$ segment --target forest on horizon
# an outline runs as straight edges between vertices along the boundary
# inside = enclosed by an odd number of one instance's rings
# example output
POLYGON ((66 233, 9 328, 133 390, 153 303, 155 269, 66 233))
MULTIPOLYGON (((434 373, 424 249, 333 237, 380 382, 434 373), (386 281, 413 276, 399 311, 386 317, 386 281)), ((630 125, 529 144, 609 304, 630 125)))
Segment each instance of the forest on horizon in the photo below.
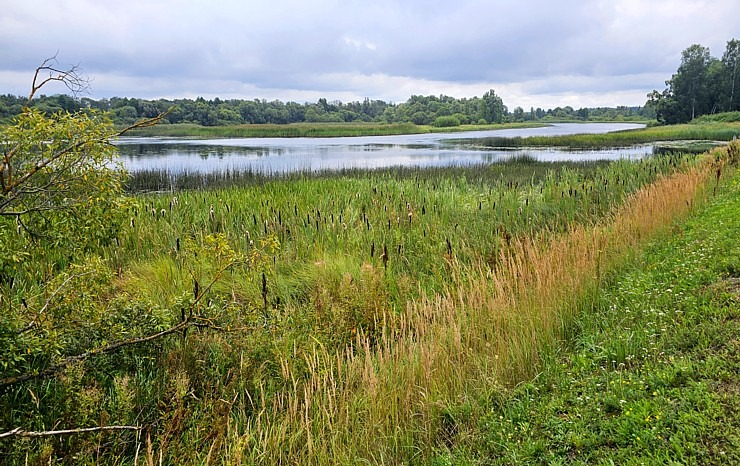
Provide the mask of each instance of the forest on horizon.
MULTIPOLYGON (((75 98, 66 94, 42 95, 33 100, 32 106, 48 114, 60 111, 74 112, 87 108, 108 112, 116 125, 128 125, 142 118, 152 118, 162 113, 167 113, 161 123, 166 124, 190 123, 205 126, 218 126, 248 124, 336 123, 413 123, 418 125, 457 126, 463 124, 480 124, 534 121, 550 119, 588 121, 609 120, 647 120, 655 118, 655 113, 650 107, 638 106, 600 107, 590 108, 557 107, 552 109, 532 108, 526 111, 520 107, 509 110, 493 89, 481 97, 459 98, 444 95, 436 96, 413 95, 406 102, 398 104, 368 99, 344 103, 323 98, 314 103, 302 103, 260 99, 207 99, 200 97, 193 99, 160 99, 152 100, 124 97, 105 98, 96 100, 88 97, 75 98)), ((27 98, 9 95, 0 95, 0 121, 9 119, 21 112, 27 98)))

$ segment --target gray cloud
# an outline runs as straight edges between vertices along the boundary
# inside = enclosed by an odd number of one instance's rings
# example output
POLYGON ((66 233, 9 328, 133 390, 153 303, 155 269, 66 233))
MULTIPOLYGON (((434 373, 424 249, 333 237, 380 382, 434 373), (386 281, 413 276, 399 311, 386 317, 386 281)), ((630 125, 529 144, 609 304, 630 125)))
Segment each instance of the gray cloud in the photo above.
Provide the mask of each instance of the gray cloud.
POLYGON ((681 51, 694 42, 710 47, 714 56, 722 55, 726 41, 738 35, 735 18, 740 17, 740 4, 732 0, 709 2, 682 0, 641 2, 637 0, 559 1, 402 1, 276 0, 183 2, 174 0, 113 2, 88 0, 28 1, 5 6, 0 22, 0 92, 25 94, 33 68, 58 50, 61 63, 79 63, 93 80, 93 97, 127 96, 151 98, 192 96, 314 100, 320 96, 350 100, 368 97, 401 102, 412 94, 443 93, 461 97, 479 95, 493 87, 510 107, 540 100, 535 106, 573 105, 570 101, 611 102, 617 97, 631 100, 622 104, 642 104, 648 91, 661 87, 678 65, 681 51))

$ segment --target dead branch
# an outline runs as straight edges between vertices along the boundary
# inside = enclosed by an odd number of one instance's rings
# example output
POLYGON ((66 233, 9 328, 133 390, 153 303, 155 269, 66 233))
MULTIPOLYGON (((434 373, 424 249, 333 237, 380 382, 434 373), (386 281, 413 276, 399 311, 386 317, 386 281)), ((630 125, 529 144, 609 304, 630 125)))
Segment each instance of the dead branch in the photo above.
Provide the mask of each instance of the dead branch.
POLYGON ((54 81, 63 83, 75 97, 80 94, 89 90, 90 86, 90 79, 81 75, 81 68, 77 65, 73 65, 66 69, 61 69, 57 59, 58 51, 55 55, 44 60, 40 66, 36 68, 31 89, 24 110, 28 109, 33 98, 40 88, 48 83, 54 81), (42 78, 40 75, 44 75, 48 72, 48 76, 42 78))
POLYGON ((4 433, 0 433, 0 439, 10 437, 43 437, 61 435, 67 435, 83 433, 109 431, 120 431, 131 430, 138 431, 142 429, 142 427, 136 426, 129 426, 114 425, 110 426, 104 426, 50 431, 27 431, 20 428, 16 428, 4 433))

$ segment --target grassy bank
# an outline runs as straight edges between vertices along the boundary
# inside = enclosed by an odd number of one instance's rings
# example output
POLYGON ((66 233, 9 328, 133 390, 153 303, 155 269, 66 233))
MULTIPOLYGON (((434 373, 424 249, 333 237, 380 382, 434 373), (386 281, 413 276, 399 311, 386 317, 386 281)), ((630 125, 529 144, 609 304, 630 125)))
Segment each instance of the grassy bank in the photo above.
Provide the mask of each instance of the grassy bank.
POLYGON ((542 136, 506 138, 482 138, 469 141, 470 145, 480 147, 564 147, 588 149, 608 147, 623 147, 662 141, 704 140, 713 141, 729 141, 740 136, 740 123, 734 122, 711 122, 664 126, 658 126, 600 134, 579 134, 563 136, 542 136))
POLYGON ((304 137, 318 138, 335 137, 374 136, 453 132, 471 131, 543 126, 541 124, 523 123, 514 123, 483 125, 464 125, 443 128, 426 125, 417 125, 410 123, 388 124, 366 123, 296 123, 284 125, 268 124, 236 125, 230 126, 213 126, 209 127, 192 124, 160 125, 134 130, 126 134, 132 136, 155 137, 227 138, 248 138, 285 137, 289 138, 304 137))
POLYGON ((142 430, 79 435, 58 439, 0 439, 2 458, 9 463, 62 461, 121 463, 142 462, 219 463, 419 463, 464 453, 466 420, 479 419, 482 400, 503 399, 509 387, 532 378, 546 360, 546 350, 573 332, 575 318, 607 275, 650 238, 690 211, 718 166, 712 159, 696 163, 694 157, 672 155, 635 162, 553 166, 525 161, 509 169, 494 165, 472 169, 430 170, 405 169, 247 181, 243 186, 140 195, 131 200, 128 221, 114 242, 90 251, 83 264, 69 264, 67 256, 45 257, 42 251, 31 251, 12 287, 3 288, 11 304, 41 310, 37 324, 21 323, 19 333, 31 338, 39 327, 55 338, 51 346, 44 339, 29 345, 5 372, 53 364, 86 348, 176 329, 164 336, 72 364, 56 376, 0 386, 2 424, 37 431, 86 425, 129 425, 142 430), (60 335, 64 318, 80 324, 60 335))
POLYGON ((721 182, 706 204, 697 208, 688 220, 675 223, 670 231, 663 232, 644 253, 607 276, 605 287, 581 303, 573 321, 568 324, 562 343, 551 348, 536 375, 514 388, 495 391, 474 411, 471 404, 457 403, 448 410, 456 433, 445 452, 438 455, 437 464, 740 464, 740 400, 738 393, 740 318, 740 175, 736 172, 721 182))

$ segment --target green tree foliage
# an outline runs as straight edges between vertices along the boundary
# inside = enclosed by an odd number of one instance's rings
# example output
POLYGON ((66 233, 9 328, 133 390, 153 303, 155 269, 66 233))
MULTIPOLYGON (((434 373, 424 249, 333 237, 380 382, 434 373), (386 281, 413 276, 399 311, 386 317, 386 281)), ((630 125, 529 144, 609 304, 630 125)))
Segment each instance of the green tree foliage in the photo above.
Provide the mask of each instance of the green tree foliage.
MULTIPOLYGON (((3 156, 0 166, 0 234, 4 244, 17 244, 26 255, 29 248, 39 248, 47 251, 51 248, 69 251, 85 250, 87 242, 102 242, 108 239, 116 227, 121 194, 122 172, 114 168, 115 149, 107 142, 116 132, 108 120, 98 114, 59 112, 47 117, 37 109, 28 109, 19 116, 14 124, 3 128, 0 134, 3 156)), ((7 268, 9 248, 5 246, 0 267, 7 268)))
POLYGON ((681 62, 676 72, 666 83, 667 88, 661 92, 655 90, 648 94, 648 105, 653 108, 659 121, 667 124, 684 123, 702 115, 740 110, 740 100, 736 95, 740 77, 737 70, 740 42, 734 39, 727 43, 727 48, 721 61, 712 57, 708 48, 695 43, 682 52, 681 62))
POLYGON ((508 111, 501 98, 495 94, 495 90, 491 89, 482 96, 480 110, 480 117, 484 119, 489 123, 502 123, 507 115, 508 111))
POLYGON ((726 99, 723 103, 723 109, 730 111, 740 111, 740 40, 734 39, 727 43, 726 50, 721 60, 724 70, 722 83, 723 95, 726 99))
POLYGON ((433 124, 436 127, 450 127, 459 126, 461 123, 459 118, 451 115, 452 116, 441 116, 436 118, 433 124))
POLYGON ((525 117, 524 111, 522 107, 519 106, 514 109, 512 116, 512 120, 516 122, 519 122, 524 121, 525 117))
MULTIPOLYGON (((434 96, 413 95, 405 102, 397 104, 367 98, 362 101, 344 103, 323 98, 314 103, 283 102, 279 100, 206 99, 201 97, 196 99, 154 100, 115 97, 97 100, 85 97, 77 100, 65 95, 35 97, 29 105, 49 115, 62 110, 73 112, 82 109, 107 112, 115 125, 120 127, 132 124, 140 118, 151 118, 163 113, 168 113, 160 122, 173 124, 184 123, 212 126, 248 124, 264 124, 361 122, 435 124, 436 118, 454 116, 463 124, 479 123, 502 123, 508 121, 536 121, 542 119, 596 121, 645 119, 655 118, 654 108, 648 107, 584 108, 576 111, 567 106, 547 110, 531 108, 528 112, 518 107, 510 114, 501 99, 492 89, 484 97, 458 98, 444 95, 434 96)), ((12 117, 20 114, 26 100, 10 95, 0 95, 0 121, 9 121, 12 117)), ((726 60, 731 61, 734 56, 729 56, 726 60)))
MULTIPOLYGON (((114 237, 123 219, 125 201, 121 195, 123 173, 113 165, 115 150, 109 143, 110 138, 118 134, 109 120, 97 112, 70 111, 63 108, 51 114, 28 106, 37 91, 50 81, 60 81, 75 92, 87 85, 74 68, 65 71, 56 69, 52 58, 36 70, 31 92, 21 112, 12 123, 0 129, 0 244, 0 305, 3 309, 0 321, 0 351, 4 355, 0 368, 2 378, 33 369, 34 362, 48 361, 50 356, 58 353, 62 342, 50 337, 38 338, 34 328, 53 317, 59 309, 51 305, 73 278, 58 279, 53 277, 70 263, 81 259, 91 250, 107 243, 114 237), (46 298, 35 306, 37 293, 46 298)), ((71 303, 64 319, 84 322, 83 301, 71 303)), ((49 330, 55 335, 63 325, 55 325, 49 330)), ((79 276, 98 276, 98 272, 88 271, 79 276)))

